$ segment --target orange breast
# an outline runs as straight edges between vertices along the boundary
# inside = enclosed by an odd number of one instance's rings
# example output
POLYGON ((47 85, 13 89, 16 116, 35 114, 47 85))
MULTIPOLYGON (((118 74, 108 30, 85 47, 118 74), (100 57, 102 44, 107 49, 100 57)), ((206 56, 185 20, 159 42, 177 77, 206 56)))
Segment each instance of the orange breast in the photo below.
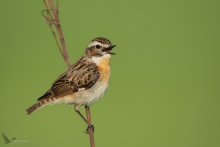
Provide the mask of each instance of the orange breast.
POLYGON ((109 64, 110 60, 110 57, 105 57, 100 60, 98 65, 97 65, 101 74, 101 76, 102 82, 108 82, 110 75, 110 62, 109 64))

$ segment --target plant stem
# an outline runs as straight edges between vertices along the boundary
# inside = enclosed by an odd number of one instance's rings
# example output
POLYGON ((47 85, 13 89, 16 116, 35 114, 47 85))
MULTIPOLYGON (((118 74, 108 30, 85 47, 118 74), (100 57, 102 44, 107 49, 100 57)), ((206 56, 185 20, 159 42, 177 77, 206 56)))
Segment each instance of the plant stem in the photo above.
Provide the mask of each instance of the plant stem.
MULTIPOLYGON (((90 125, 92 124, 91 119, 90 109, 89 106, 85 106, 86 113, 87 117, 87 120, 90 125)), ((95 147, 94 140, 93 132, 91 128, 89 128, 88 132, 89 130, 90 142, 91 147, 95 147)))
MULTIPOLYGON (((57 4, 56 9, 53 2, 53 0, 47 0, 49 1, 43 0, 44 3, 46 7, 46 10, 44 10, 43 9, 42 14, 46 20, 49 25, 51 30, 53 34, 57 45, 60 51, 60 52, 64 59, 68 67, 72 66, 69 60, 68 53, 67 51, 65 42, 62 31, 59 19, 58 4, 58 0, 57 0, 57 4), (58 41, 56 37, 56 34, 52 27, 53 24, 56 29, 56 30, 59 35, 60 41, 62 46, 62 50, 61 48, 58 41), (44 12, 47 12, 49 14, 48 16, 44 15, 44 12), (53 14, 53 15, 51 14, 52 12, 53 14)), ((95 147, 94 141, 93 132, 91 128, 89 128, 90 143, 91 147, 95 147)), ((90 111, 89 107, 85 106, 87 118, 88 123, 91 124, 91 118, 90 111)))

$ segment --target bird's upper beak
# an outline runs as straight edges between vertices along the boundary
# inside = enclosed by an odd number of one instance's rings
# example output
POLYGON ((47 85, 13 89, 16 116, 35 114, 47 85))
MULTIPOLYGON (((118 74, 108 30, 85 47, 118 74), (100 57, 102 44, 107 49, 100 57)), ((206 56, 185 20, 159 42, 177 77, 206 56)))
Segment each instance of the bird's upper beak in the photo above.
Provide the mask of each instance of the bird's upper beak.
POLYGON ((117 46, 115 45, 110 45, 109 47, 104 49, 103 51, 104 51, 109 54, 115 55, 115 53, 109 52, 115 47, 117 46))
POLYGON ((108 48, 112 48, 111 49, 115 47, 116 47, 116 45, 112 45, 108 48))

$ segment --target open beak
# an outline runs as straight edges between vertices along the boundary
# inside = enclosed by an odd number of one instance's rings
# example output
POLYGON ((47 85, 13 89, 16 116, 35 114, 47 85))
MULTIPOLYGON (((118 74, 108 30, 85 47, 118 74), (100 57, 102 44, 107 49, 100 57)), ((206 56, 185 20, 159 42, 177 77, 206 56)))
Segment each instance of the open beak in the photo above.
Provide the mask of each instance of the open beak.
POLYGON ((109 52, 115 47, 117 46, 115 45, 110 45, 109 47, 104 49, 103 51, 108 53, 109 54, 115 55, 115 53, 109 52))

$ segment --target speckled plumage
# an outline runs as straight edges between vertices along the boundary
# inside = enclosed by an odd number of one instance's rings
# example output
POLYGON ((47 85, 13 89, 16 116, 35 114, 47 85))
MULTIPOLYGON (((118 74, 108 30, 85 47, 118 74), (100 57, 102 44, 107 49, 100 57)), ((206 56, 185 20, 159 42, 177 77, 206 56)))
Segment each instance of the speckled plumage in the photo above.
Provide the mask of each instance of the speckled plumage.
POLYGON ((116 46, 111 44, 111 42, 107 39, 101 37, 93 39, 86 49, 86 50, 82 57, 65 72, 57 78, 48 91, 42 96, 38 98, 38 102, 26 110, 26 112, 28 115, 32 113, 42 107, 49 104, 61 103, 63 102, 67 104, 74 104, 77 110, 79 106, 84 105, 88 106, 92 104, 102 97, 108 87, 108 82, 110 74, 110 59, 112 54, 111 49, 116 46))

